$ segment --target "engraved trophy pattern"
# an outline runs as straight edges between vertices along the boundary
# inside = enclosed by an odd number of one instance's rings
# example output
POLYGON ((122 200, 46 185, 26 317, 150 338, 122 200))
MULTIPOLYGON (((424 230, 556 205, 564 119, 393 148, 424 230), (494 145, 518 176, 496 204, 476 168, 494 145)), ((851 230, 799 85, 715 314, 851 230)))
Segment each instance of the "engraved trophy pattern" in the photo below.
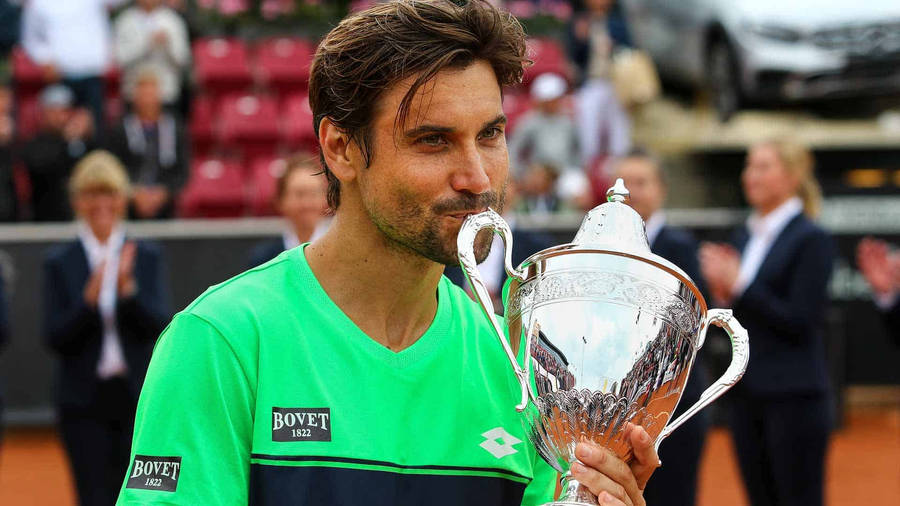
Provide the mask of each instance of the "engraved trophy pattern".
POLYGON ((575 462, 574 449, 578 442, 591 441, 609 449, 627 462, 633 458, 623 430, 628 422, 644 427, 658 446, 671 432, 734 385, 744 373, 749 356, 748 334, 726 309, 709 309, 693 281, 675 265, 651 253, 641 218, 627 203, 628 192, 620 178, 608 193, 608 201, 588 212, 573 242, 537 252, 515 268, 511 262, 511 233, 504 219, 491 210, 466 218, 458 237, 459 262, 521 385, 521 401, 516 409, 522 413, 530 439, 542 457, 562 475, 562 497, 546 506, 597 505, 596 499, 569 474, 570 465, 575 462), (703 393, 698 401, 675 420, 671 419, 710 324, 722 327, 732 341, 732 361, 726 372, 703 393), (478 271, 473 250, 476 234, 488 228, 504 239, 507 280, 504 292, 505 325, 494 315, 490 295, 478 271), (525 346, 524 363, 520 364, 516 357, 520 347, 525 346))

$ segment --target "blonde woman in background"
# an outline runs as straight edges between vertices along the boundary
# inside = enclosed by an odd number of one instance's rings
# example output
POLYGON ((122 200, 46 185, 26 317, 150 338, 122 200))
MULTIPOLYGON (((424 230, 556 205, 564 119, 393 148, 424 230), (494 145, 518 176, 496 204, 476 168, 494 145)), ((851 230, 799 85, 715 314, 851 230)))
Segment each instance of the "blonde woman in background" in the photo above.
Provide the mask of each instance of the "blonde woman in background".
POLYGON ((77 238, 53 248, 47 255, 44 266, 44 340, 57 357, 55 396, 60 433, 70 462, 80 506, 114 504, 127 467, 136 405, 154 342, 171 317, 160 251, 155 245, 127 240, 122 222, 126 212, 130 186, 126 172, 117 158, 105 151, 94 151, 85 156, 75 167, 69 185, 70 196, 77 220, 77 238))
POLYGON ((751 146, 741 178, 744 194, 753 211, 745 225, 735 235, 732 244, 704 244, 700 251, 701 270, 716 305, 730 306, 751 335, 750 362, 743 380, 729 393, 733 408, 731 427, 746 488, 752 505, 813 506, 823 505, 824 470, 832 417, 823 339, 823 326, 828 299, 827 290, 835 250, 828 234, 813 222, 821 207, 821 193, 813 173, 814 158, 805 146, 789 140, 773 139, 751 146))

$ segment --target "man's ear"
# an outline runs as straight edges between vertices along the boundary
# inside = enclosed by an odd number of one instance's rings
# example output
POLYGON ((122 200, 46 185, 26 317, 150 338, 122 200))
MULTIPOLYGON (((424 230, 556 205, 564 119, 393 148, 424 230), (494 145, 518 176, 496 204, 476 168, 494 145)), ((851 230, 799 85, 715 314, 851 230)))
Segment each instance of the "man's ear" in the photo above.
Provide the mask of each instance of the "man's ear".
POLYGON ((342 182, 348 182, 356 178, 358 170, 362 168, 360 165, 361 153, 355 142, 350 139, 349 135, 334 124, 328 117, 323 117, 319 125, 319 141, 326 164, 336 178, 342 182))

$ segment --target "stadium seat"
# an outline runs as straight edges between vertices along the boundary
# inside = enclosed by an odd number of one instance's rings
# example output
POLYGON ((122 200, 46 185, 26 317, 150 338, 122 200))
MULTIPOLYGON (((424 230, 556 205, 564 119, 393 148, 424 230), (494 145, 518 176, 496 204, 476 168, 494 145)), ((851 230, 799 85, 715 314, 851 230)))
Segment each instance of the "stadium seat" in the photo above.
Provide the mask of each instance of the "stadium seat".
POLYGON ((26 140, 31 138, 39 129, 41 120, 41 113, 37 94, 29 94, 17 96, 15 105, 16 109, 16 135, 21 140, 26 140))
POLYGON ((243 154, 246 160, 273 153, 281 137, 278 106, 276 100, 270 97, 253 95, 247 95, 229 96, 223 99, 219 108, 220 112, 220 134, 219 139, 224 147, 237 147, 243 154))
POLYGON ((523 79, 526 86, 530 86, 534 78, 541 74, 548 72, 553 72, 559 74, 571 80, 571 72, 567 56, 563 47, 557 40, 549 38, 530 38, 527 42, 527 49, 529 58, 535 63, 527 68, 523 79))
POLYGON ((507 118, 507 123, 506 130, 507 136, 513 132, 518 121, 524 114, 530 110, 532 106, 529 95, 520 89, 508 90, 504 95, 503 100, 503 111, 507 118))
POLYGON ((283 138, 286 145, 293 149, 309 150, 314 152, 318 150, 318 144, 313 123, 313 115, 309 103, 308 97, 305 93, 290 96, 284 100, 282 109, 283 129, 283 138))
POLYGON ((306 90, 308 83, 310 65, 314 56, 315 47, 311 42, 300 38, 280 37, 261 41, 257 46, 256 59, 257 75, 261 85, 269 87, 283 96, 288 93, 306 90))
POLYGON ((179 207, 181 216, 194 218, 237 217, 244 215, 245 201, 245 186, 241 166, 233 161, 214 158, 196 158, 191 165, 190 177, 180 197, 179 207))
POLYGON ((199 39, 193 43, 193 56, 194 74, 198 85, 206 92, 217 96, 221 96, 227 93, 244 92, 252 84, 252 76, 249 61, 247 48, 244 42, 238 39, 214 38, 199 39))
POLYGON ((215 137, 214 133, 215 129, 214 105, 211 97, 205 96, 200 96, 193 99, 191 107, 190 121, 188 126, 188 130, 191 142, 191 150, 194 156, 204 156, 209 154, 214 144, 215 137))
POLYGON ((262 157, 254 160, 251 164, 251 190, 249 202, 250 213, 257 216, 271 216, 277 214, 274 203, 277 187, 277 181, 285 169, 285 159, 278 157, 262 157))

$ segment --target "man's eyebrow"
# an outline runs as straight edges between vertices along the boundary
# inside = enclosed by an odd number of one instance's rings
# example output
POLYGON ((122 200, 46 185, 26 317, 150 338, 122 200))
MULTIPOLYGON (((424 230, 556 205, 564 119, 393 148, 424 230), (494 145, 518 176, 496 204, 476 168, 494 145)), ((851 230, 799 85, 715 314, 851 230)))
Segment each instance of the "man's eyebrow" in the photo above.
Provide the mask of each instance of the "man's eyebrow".
MULTIPOLYGON (((425 134, 444 133, 452 133, 456 130, 452 127, 423 124, 404 132, 404 137, 410 138, 425 134)), ((502 113, 483 124, 481 130, 507 123, 507 117, 502 113)))

